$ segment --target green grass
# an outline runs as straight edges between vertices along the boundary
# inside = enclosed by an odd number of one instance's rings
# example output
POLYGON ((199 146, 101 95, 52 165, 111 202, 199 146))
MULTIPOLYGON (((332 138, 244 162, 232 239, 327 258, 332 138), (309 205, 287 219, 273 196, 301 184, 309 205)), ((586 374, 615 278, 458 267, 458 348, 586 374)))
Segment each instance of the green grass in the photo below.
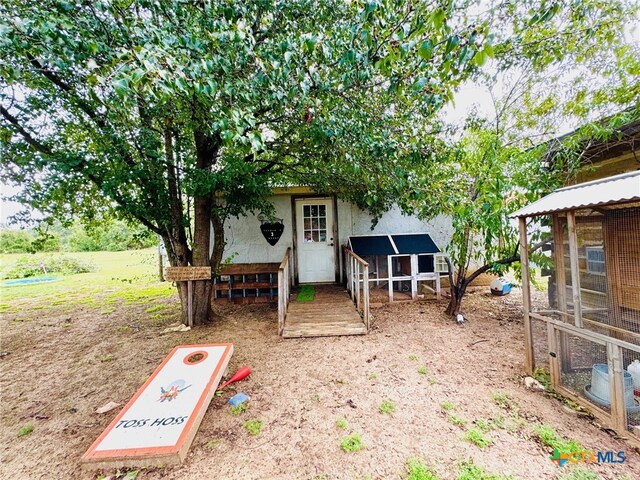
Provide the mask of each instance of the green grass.
POLYGON ((230 407, 230 411, 233 416, 238 416, 247 410, 248 410, 249 406, 247 402, 246 402, 236 405, 237 406, 232 406, 230 407))
POLYGON ((448 420, 450 423, 456 426, 464 427, 466 425, 467 421, 463 418, 459 417, 455 415, 449 415, 448 420))
POLYGON ((311 396, 310 399, 315 402, 319 402, 320 400, 320 396, 317 394, 315 394, 311 396))
POLYGON ((422 366, 418 368, 417 372, 421 375, 426 375, 428 374, 428 370, 427 367, 423 366, 422 366))
POLYGON ((371 373, 368 378, 370 379, 368 380, 376 380, 378 378, 377 373, 373 372, 375 373, 371 373))
POLYGON ((365 448, 365 446, 361 438, 360 434, 354 433, 354 434, 346 436, 341 439, 340 446, 344 452, 356 452, 361 450, 365 448))
POLYGON ((481 449, 483 449, 491 445, 494 442, 490 438, 486 437, 483 432, 479 429, 474 427, 469 429, 465 434, 463 438, 468 441, 472 443, 481 449))
POLYGON ((455 405, 451 402, 449 401, 445 401, 440 404, 441 409, 447 412, 455 410, 455 405))
POLYGON ((396 408, 396 403, 393 401, 389 399, 385 399, 379 407, 379 411, 382 413, 390 414, 394 412, 396 408))
POLYGON ((342 418, 338 418, 336 421, 336 426, 341 429, 346 429, 348 426, 346 419, 342 418))
POLYGON ((252 419, 247 421, 243 424, 244 426, 251 435, 255 436, 259 436, 261 433, 263 426, 263 422, 260 420, 256 419, 252 419))
POLYGON ((439 480, 440 478, 432 468, 425 465, 422 460, 418 459, 409 459, 407 462, 407 474, 406 480, 439 480))
POLYGON ((219 445, 221 443, 221 439, 217 438, 210 440, 205 445, 208 449, 212 449, 219 445))
POLYGON ((413 354, 412 354, 408 356, 409 360, 413 361, 417 361, 418 359, 417 355, 413 354))
POLYGON ((458 476, 458 480, 513 480, 512 476, 497 475, 489 473, 483 468, 474 464, 471 460, 470 462, 463 463, 459 471, 458 476))
MULTIPOLYGON (((177 292, 171 282, 159 282, 157 272, 157 254, 155 248, 150 249, 115 252, 65 252, 64 255, 96 265, 96 271, 92 272, 61 276, 55 275, 60 279, 55 282, 11 287, 2 289, 3 304, 10 306, 4 309, 14 312, 22 305, 28 305, 30 309, 43 306, 47 309, 56 307, 65 308, 81 305, 102 311, 108 305, 107 313, 111 313, 117 303, 149 303, 156 299, 173 295, 177 292)), ((22 254, 0 255, 0 265, 5 269, 11 268, 22 254)))
POLYGON ((312 302, 315 297, 315 287, 311 285, 303 285, 298 293, 296 297, 296 301, 301 302, 312 302))
POLYGON ((558 434, 551 426, 545 424, 541 425, 538 425, 533 428, 534 433, 541 444, 555 450, 557 449, 561 454, 565 454, 582 451, 583 449, 577 441, 571 439, 567 439, 558 434))
MULTIPOLYGON (((576 466, 568 472, 560 476, 557 480, 600 480, 603 478, 596 473, 582 466, 576 466)), ((624 477, 619 477, 619 480, 624 480, 624 477)))
POLYGON ((34 431, 34 425, 30 423, 29 423, 20 428, 18 432, 17 436, 20 437, 26 436, 30 434, 34 431))
POLYGON ((488 420, 483 418, 480 418, 475 421, 475 426, 483 432, 487 432, 492 430, 496 427, 492 424, 492 422, 488 420))
POLYGON ((492 395, 492 401, 497 405, 502 408, 506 410, 515 411, 518 409, 518 405, 508 394, 501 392, 494 392, 492 395))

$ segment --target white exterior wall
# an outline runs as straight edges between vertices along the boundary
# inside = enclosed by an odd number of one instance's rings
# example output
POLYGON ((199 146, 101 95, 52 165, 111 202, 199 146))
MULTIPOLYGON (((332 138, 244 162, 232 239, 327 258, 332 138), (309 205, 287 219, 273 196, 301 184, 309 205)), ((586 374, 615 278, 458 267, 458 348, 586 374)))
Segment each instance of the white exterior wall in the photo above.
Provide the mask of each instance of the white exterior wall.
MULTIPOLYGON (((248 263, 281 262, 287 248, 293 245, 292 206, 291 195, 276 195, 270 198, 276 210, 275 216, 282 219, 285 227, 282 236, 276 245, 272 246, 267 243, 260 229, 260 222, 255 215, 228 219, 225 225, 226 244, 224 256, 225 260, 235 254, 232 263, 248 263)), ((403 215, 397 206, 382 215, 375 228, 371 230, 371 216, 354 205, 338 199, 337 204, 338 220, 339 245, 345 245, 349 236, 385 233, 429 233, 439 248, 444 249, 449 242, 453 232, 450 218, 443 215, 439 215, 426 223, 414 216, 403 215)))
POLYGON ((224 253, 224 259, 234 256, 231 263, 277 263, 281 262, 285 254, 287 247, 292 246, 292 220, 291 195, 278 195, 272 197, 271 201, 275 208, 275 217, 283 220, 284 230, 280 239, 275 246, 271 246, 264 237, 260 229, 261 223, 256 214, 237 218, 232 217, 225 222, 225 235, 226 245, 224 253))

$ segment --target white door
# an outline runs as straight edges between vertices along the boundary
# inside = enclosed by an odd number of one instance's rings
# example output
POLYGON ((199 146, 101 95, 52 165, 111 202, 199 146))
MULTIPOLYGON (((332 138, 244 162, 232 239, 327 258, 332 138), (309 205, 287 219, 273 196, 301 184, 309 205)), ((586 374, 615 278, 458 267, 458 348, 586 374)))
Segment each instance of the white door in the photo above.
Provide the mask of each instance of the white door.
POLYGON ((333 200, 329 198, 318 198, 314 199, 302 199, 296 200, 296 216, 298 275, 300 283, 329 282, 335 282, 335 252, 333 234, 333 200))

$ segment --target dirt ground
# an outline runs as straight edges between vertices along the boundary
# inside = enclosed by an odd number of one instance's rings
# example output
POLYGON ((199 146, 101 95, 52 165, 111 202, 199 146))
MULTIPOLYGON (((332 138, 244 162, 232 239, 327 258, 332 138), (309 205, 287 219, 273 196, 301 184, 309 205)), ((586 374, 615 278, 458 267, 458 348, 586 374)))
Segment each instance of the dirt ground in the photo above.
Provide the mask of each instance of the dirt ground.
MULTIPOLYGON (((640 478, 640 456, 629 444, 615 439, 589 420, 570 412, 558 401, 525 389, 522 383, 523 339, 519 293, 497 298, 477 291, 466 298, 463 310, 468 320, 462 328, 442 314, 446 301, 380 304, 373 307, 373 330, 365 336, 283 340, 276 333, 277 313, 274 305, 218 306, 216 323, 182 333, 159 334, 176 316, 149 317, 149 304, 120 304, 109 316, 82 305, 70 312, 54 308, 34 317, 27 309, 1 318, 0 383, 2 389, 0 439, 0 478, 25 479, 97 478, 100 473, 112 477, 116 471, 100 472, 81 470, 80 457, 118 412, 99 415, 93 411, 110 400, 125 404, 175 344, 232 342, 236 348, 229 367, 230 373, 246 363, 254 369, 251 376, 212 401, 184 465, 142 470, 137 479, 405 479, 407 459, 420 458, 444 479, 457 478, 461 463, 470 461, 494 473, 509 474, 522 479, 554 479, 570 470, 556 466, 532 433, 534 426, 545 423, 589 450, 625 451, 625 464, 589 465, 605 479, 640 478), (462 438, 467 429, 483 419, 503 424, 485 434, 494 442, 483 450, 462 438), (237 390, 250 395, 250 409, 234 417, 225 402, 237 390), (339 445, 342 437, 359 432, 366 448, 358 452, 345 453, 339 445), (258 419, 265 423, 260 436, 251 436, 242 424, 249 419, 258 419), (517 407, 507 411, 494 403, 493 395, 507 393, 517 407), (382 414, 379 407, 386 399, 395 402, 395 412, 382 414), (18 436, 19 429, 30 422, 34 427, 31 434, 18 436), (453 425, 449 415, 467 420, 465 427, 453 425), (440 405, 451 402, 454 409, 446 413, 440 405), (335 424, 341 418, 347 421, 345 430, 335 424)), ((177 312, 175 297, 156 301, 166 303, 168 311, 177 312)))

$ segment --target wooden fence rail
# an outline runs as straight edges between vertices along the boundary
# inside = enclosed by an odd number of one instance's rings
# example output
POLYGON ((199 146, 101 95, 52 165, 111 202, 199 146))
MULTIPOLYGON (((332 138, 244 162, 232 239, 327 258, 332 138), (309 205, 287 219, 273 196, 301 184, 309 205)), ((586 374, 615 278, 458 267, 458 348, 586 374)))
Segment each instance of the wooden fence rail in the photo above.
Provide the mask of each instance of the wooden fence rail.
POLYGON ((290 264, 291 248, 287 248, 283 259, 278 270, 278 332, 280 336, 283 333, 287 310, 289 303, 291 281, 290 264))
POLYGON ((367 330, 369 330, 370 317, 369 306, 370 301, 369 294, 369 264, 347 247, 343 247, 345 258, 346 282, 348 291, 351 298, 354 302, 359 313, 361 314, 367 330))

